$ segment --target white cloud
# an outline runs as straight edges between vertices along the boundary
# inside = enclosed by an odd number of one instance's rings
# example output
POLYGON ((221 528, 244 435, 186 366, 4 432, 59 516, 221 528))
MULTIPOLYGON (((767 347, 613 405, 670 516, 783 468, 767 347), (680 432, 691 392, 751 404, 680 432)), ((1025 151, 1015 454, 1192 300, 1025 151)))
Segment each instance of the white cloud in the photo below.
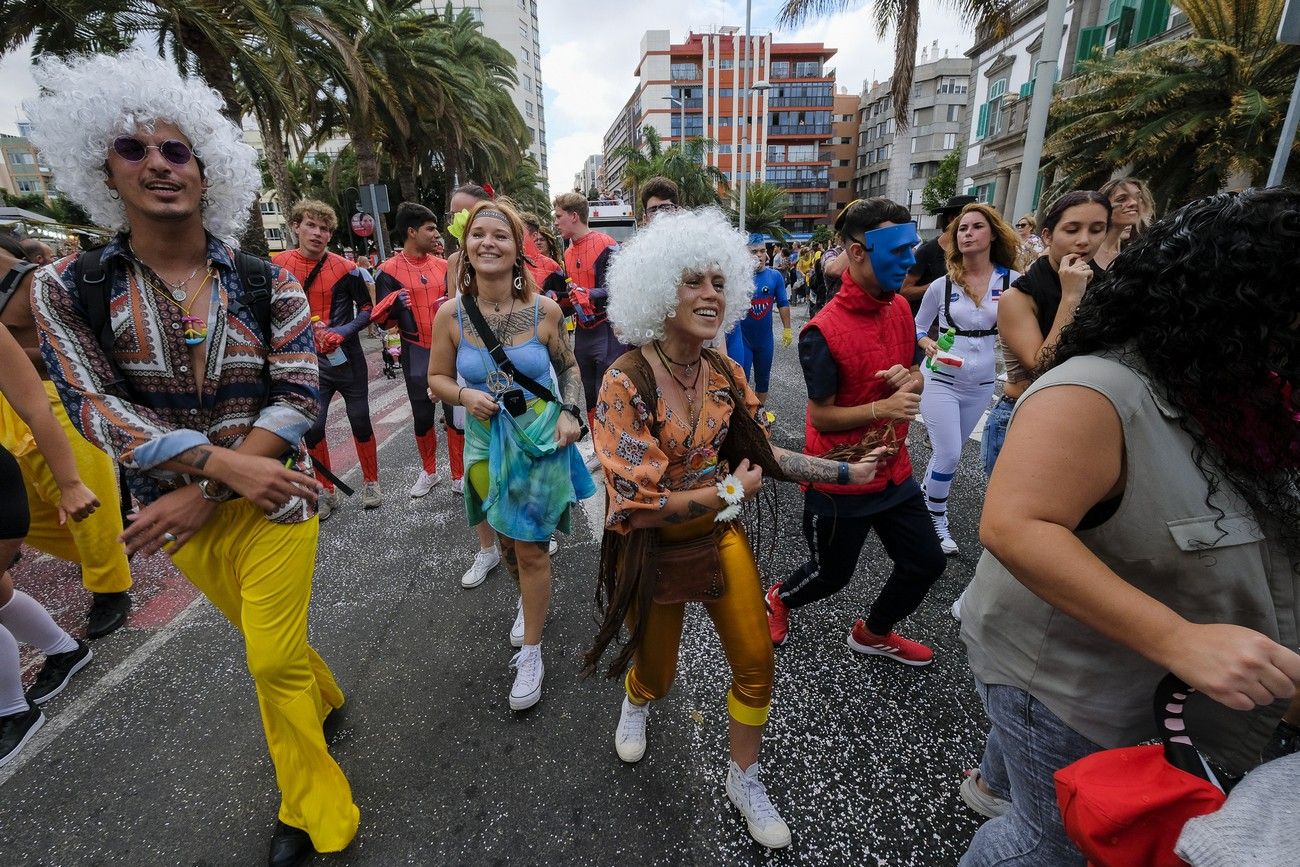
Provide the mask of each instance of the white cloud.
POLYGON ((37 88, 30 72, 30 42, 0 58, 0 133, 17 134, 17 120, 26 118, 22 109, 22 101, 36 96, 37 88))

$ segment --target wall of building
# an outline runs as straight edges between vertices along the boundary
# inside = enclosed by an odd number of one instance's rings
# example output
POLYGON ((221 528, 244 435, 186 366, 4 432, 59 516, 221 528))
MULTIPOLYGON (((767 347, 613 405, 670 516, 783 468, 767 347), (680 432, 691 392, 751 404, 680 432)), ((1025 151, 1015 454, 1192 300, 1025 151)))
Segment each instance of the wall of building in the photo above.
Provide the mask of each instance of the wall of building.
POLYGON ((834 96, 833 109, 832 136, 825 150, 829 158, 829 205, 825 221, 830 224, 843 207, 855 198, 854 187, 854 177, 857 148, 859 96, 845 91, 834 96))
POLYGON ((3 161, 3 167, 0 171, 0 187, 10 194, 19 195, 37 194, 48 200, 59 195, 51 168, 42 163, 35 148, 28 139, 22 136, 0 134, 0 157, 3 161))

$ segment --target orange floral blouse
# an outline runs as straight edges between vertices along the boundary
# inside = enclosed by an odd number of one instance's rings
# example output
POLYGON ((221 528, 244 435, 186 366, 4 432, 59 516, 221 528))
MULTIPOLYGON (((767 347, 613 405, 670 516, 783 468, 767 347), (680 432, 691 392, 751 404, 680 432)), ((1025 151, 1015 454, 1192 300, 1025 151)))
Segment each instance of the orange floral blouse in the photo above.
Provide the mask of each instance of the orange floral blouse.
MULTIPOLYGON (((606 527, 617 532, 629 532, 628 521, 634 511, 665 508, 668 493, 692 490, 715 484, 718 477, 731 471, 717 453, 726 437, 734 407, 726 377, 704 362, 708 379, 696 431, 689 430, 689 419, 675 414, 665 403, 661 389, 656 387, 657 408, 653 416, 661 420, 658 439, 651 431, 651 417, 645 401, 624 372, 611 366, 603 377, 596 406, 593 434, 594 448, 605 472, 609 506, 606 527)), ((736 362, 726 359, 745 398, 745 411, 758 419, 759 402, 736 362)))

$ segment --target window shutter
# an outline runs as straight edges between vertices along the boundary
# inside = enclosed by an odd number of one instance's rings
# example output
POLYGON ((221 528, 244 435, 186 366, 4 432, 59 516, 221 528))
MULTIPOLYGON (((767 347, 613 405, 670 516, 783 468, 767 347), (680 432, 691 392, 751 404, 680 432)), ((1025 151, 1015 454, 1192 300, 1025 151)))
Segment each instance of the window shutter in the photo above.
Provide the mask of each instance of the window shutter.
POLYGON ((989 103, 984 103, 980 108, 978 118, 976 134, 977 139, 983 139, 986 135, 987 131, 989 108, 989 103))
POLYGON ((1132 44, 1141 43, 1165 31, 1169 20, 1170 6, 1169 0, 1143 0, 1138 10, 1132 36, 1132 44))
POLYGON ((1106 26, 1081 28, 1075 56, 1076 63, 1091 60, 1101 51, 1105 43, 1106 26))

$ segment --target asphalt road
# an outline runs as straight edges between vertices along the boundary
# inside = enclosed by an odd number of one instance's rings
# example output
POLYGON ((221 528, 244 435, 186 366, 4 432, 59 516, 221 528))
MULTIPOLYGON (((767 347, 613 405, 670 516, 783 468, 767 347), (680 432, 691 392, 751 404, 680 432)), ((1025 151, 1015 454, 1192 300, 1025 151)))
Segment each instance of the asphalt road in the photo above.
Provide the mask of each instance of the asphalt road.
MULTIPOLYGON (((418 464, 414 441, 382 376, 374 386, 393 409, 379 458, 386 503, 370 512, 349 501, 322 529, 311 618, 311 640, 331 664, 350 701, 334 748, 363 814, 360 834, 348 851, 318 861, 342 865, 452 864, 953 865, 978 824, 956 795, 963 769, 976 761, 986 727, 949 606, 971 576, 980 549, 975 535, 983 486, 974 442, 968 443, 952 494, 953 531, 962 551, 902 632, 935 648, 936 662, 922 670, 852 653, 844 644, 848 627, 868 608, 890 565, 873 538, 848 590, 796 613, 789 645, 778 652, 774 704, 763 752, 763 772, 770 794, 794 832, 792 848, 773 854, 752 842, 725 792, 728 669, 708 619, 697 606, 688 614, 676 687, 651 713, 648 756, 637 766, 622 765, 611 744, 623 690, 618 682, 578 679, 578 655, 595 633, 592 602, 603 500, 589 500, 554 560, 554 601, 544 643, 545 694, 537 708, 518 715, 507 708, 515 591, 501 568, 474 591, 458 584, 476 546, 457 497, 445 482, 420 501, 406 496, 418 464)), ((137 563, 139 612, 129 628, 95 644, 96 660, 47 710, 49 722, 16 763, 0 770, 0 863, 7 865, 239 865, 263 863, 278 799, 238 635, 161 557, 137 563)), ((31 557, 16 571, 17 582, 53 605, 61 621, 77 630, 87 601, 71 565, 31 557)), ((798 489, 781 485, 778 532, 763 540, 758 555, 767 581, 784 576, 805 558, 798 489)), ((794 349, 777 347, 771 400, 781 444, 802 443, 802 379, 794 349)), ((918 475, 929 453, 920 424, 910 439, 918 475)), ((351 444, 338 435, 331 440, 346 467, 351 444)))

